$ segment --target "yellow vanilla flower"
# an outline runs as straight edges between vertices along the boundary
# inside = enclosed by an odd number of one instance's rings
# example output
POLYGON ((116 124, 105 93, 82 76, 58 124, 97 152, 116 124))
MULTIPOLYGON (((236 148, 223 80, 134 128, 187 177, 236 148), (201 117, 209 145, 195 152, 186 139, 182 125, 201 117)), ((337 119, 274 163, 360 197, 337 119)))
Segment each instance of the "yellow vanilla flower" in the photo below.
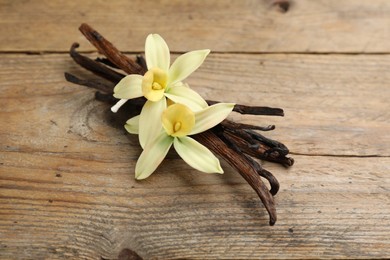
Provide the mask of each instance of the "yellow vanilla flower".
POLYGON ((184 104, 194 111, 207 107, 207 103, 201 96, 181 82, 186 78, 200 66, 211 50, 199 50, 186 53, 178 57, 170 67, 170 51, 164 39, 159 34, 149 34, 146 40, 145 47, 145 54, 148 71, 143 76, 139 75, 129 75, 123 78, 114 88, 114 97, 121 99, 110 109, 115 112, 129 99, 144 96, 147 100, 141 111, 139 119, 141 128, 139 135, 140 144, 144 148, 147 142, 153 139, 161 130, 160 118, 162 111, 167 107, 166 100, 167 98, 176 103, 184 104))
MULTIPOLYGON (((187 136, 200 133, 213 127, 225 119, 233 109, 234 104, 226 103, 219 103, 194 112, 184 105, 175 103, 164 110, 159 121, 163 129, 156 137, 153 141, 149 142, 141 154, 137 162, 135 172, 135 178, 139 180, 144 179, 152 174, 164 159, 173 143, 173 145, 176 151, 183 160, 192 167, 200 171, 208 173, 223 173, 219 161, 212 152, 192 138, 187 136)), ((136 116, 128 120, 125 127, 131 133, 138 134, 141 130, 140 116, 136 116)))

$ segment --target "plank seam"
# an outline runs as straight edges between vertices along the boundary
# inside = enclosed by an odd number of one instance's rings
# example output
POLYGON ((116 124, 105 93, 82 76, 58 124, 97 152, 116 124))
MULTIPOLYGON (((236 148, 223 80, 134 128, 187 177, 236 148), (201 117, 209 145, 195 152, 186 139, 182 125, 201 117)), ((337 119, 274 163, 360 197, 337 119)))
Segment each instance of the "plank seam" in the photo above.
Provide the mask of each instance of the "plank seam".
POLYGON ((390 155, 381 155, 375 154, 363 155, 359 155, 335 154, 325 154, 327 153, 320 154, 322 153, 315 154, 311 154, 295 152, 290 152, 289 155, 309 156, 312 157, 331 157, 350 158, 390 158, 390 155))
MULTIPOLYGON (((242 52, 238 51, 212 51, 211 54, 223 54, 246 55, 264 55, 268 54, 273 55, 277 54, 296 55, 348 55, 352 56, 363 55, 390 55, 390 52, 250 52, 246 51, 242 52)), ((0 55, 16 54, 35 55, 40 55, 61 54, 69 54, 69 51, 0 51, 0 55)), ((143 51, 123 51, 122 53, 129 55, 136 55, 143 54, 143 51)), ((90 51, 79 51, 79 53, 84 54, 89 54, 98 53, 92 50, 90 51)), ((180 55, 186 53, 184 52, 171 51, 171 55, 172 54, 180 55)))

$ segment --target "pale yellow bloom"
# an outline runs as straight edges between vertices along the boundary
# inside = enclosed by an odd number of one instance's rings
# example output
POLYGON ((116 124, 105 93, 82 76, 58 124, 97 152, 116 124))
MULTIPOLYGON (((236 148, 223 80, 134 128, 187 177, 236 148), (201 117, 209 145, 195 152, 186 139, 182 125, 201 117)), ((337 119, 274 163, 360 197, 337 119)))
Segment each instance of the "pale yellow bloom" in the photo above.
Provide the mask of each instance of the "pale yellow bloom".
MULTIPOLYGON (((200 171, 208 173, 223 173, 219 161, 212 152, 192 138, 188 136, 200 133, 213 127, 225 119, 233 109, 234 104, 226 103, 219 103, 195 112, 191 111, 187 106, 180 104, 173 104, 163 111, 159 122, 162 126, 163 130, 150 142, 146 146, 139 158, 136 165, 135 174, 136 179, 144 179, 151 175, 163 160, 168 152, 172 144, 177 152, 184 161, 192 167, 200 171)), ((137 134, 141 131, 140 126, 139 115, 128 120, 125 127, 131 133, 137 134)))
POLYGON ((197 93, 181 82, 186 78, 200 66, 211 50, 199 50, 186 53, 178 57, 170 67, 170 54, 168 46, 162 37, 157 34, 149 34, 146 40, 145 47, 145 56, 148 69, 144 76, 138 75, 129 75, 123 78, 114 88, 114 97, 121 99, 110 109, 115 112, 129 99, 144 96, 147 100, 142 110, 139 118, 141 130, 139 133, 139 140, 142 147, 145 148, 147 142, 155 138, 157 134, 161 132, 161 126, 160 117, 163 110, 167 107, 166 98, 176 103, 184 104, 194 111, 197 111, 207 107, 206 101, 197 93))

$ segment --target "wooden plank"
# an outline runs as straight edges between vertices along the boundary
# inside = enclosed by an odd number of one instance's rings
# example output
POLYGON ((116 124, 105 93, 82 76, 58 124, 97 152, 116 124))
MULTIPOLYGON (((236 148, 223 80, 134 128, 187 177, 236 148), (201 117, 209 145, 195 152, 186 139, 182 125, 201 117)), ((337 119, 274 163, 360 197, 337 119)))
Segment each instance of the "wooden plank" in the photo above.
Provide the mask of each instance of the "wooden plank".
MULTIPOLYGON (((265 134, 286 143, 293 153, 319 155, 366 156, 390 156, 390 106, 388 100, 390 93, 387 82, 390 82, 390 55, 331 55, 226 55, 216 54, 210 56, 197 72, 187 80, 204 98, 245 104, 281 107, 285 109, 286 117, 262 117, 231 115, 237 121, 262 125, 275 124, 277 129, 265 134)), ((8 124, 1 125, 0 130, 4 138, 13 142, 15 134, 11 129, 22 135, 41 136, 36 132, 41 124, 50 124, 55 138, 66 135, 68 130, 91 139, 102 138, 106 141, 117 142, 118 135, 113 136, 111 126, 107 126, 107 121, 113 121, 114 116, 106 105, 93 101, 93 91, 65 82, 62 72, 69 71, 87 77, 91 76, 75 66, 67 55, 55 55, 32 56, 6 55, 1 63, 2 90, 0 94, 2 101, 2 116, 7 118, 8 124), (21 121, 31 125, 24 134, 18 132, 21 121), (98 128, 105 128, 103 132, 90 130, 89 123, 98 128), (55 121, 57 126, 49 121, 55 121)), ((118 134, 122 135, 122 124, 117 122, 118 134)), ((46 147, 46 143, 40 142, 38 149, 46 147)), ((127 119, 128 115, 123 115, 122 121, 127 119)))
POLYGON ((131 173, 138 150, 125 145, 121 147, 99 142, 89 143, 79 140, 80 146, 88 146, 81 150, 72 142, 68 140, 57 144, 62 146, 67 143, 66 154, 44 151, 26 152, 22 151, 2 152, 2 173, 0 177, 0 257, 5 258, 37 258, 56 259, 63 258, 114 259, 122 249, 127 248, 133 250, 146 259, 195 258, 237 258, 241 259, 278 258, 380 258, 390 254, 390 245, 387 238, 390 232, 390 183, 387 177, 390 172, 390 158, 341 158, 296 156, 298 163, 288 171, 269 163, 263 165, 277 175, 283 187, 277 196, 278 222, 274 227, 269 227, 266 213, 254 193, 241 177, 224 164, 225 175, 205 175, 190 169, 173 154, 154 175, 145 181, 135 182, 131 173))
POLYGON ((390 32, 390 2, 386 0, 374 0, 370 1, 360 0, 307 0, 293 1, 287 12, 282 12, 268 0, 227 1, 223 0, 181 1, 177 0, 151 1, 132 0, 104 1, 87 0, 83 1, 20 1, 0 0, 1 25, 0 30, 0 51, 7 51, 11 52, 24 51, 40 52, 45 51, 67 51, 75 40, 80 42, 84 51, 94 50, 76 29, 83 22, 89 23, 115 43, 123 51, 142 52, 145 38, 148 33, 159 33, 165 37, 173 51, 181 51, 206 48, 221 52, 349 52, 357 53, 389 52, 390 32))
POLYGON ((297 162, 290 170, 271 163, 263 163, 264 167, 274 173, 282 185, 277 198, 278 221, 275 227, 268 227, 268 216, 255 194, 242 178, 224 163, 225 175, 206 175, 190 169, 173 151, 154 175, 142 182, 135 182, 133 175, 134 164, 141 151, 137 144, 137 138, 126 134, 121 125, 128 115, 123 113, 115 117, 106 105, 93 100, 93 91, 64 82, 63 71, 69 71, 87 77, 92 76, 80 70, 66 54, 36 55, 2 54, 0 61, 1 91, 0 132, 0 258, 77 258, 96 259, 100 257, 113 259, 125 248, 133 250, 146 259, 191 258, 297 258, 384 257, 390 254, 388 238, 390 231, 390 183, 387 177, 390 173, 388 89, 390 61, 387 55, 211 55, 200 69, 189 79, 189 83, 205 97, 227 101, 285 107, 287 118, 255 117, 234 117, 242 121, 262 124, 277 123, 278 129, 272 135, 283 141, 295 152, 308 155, 294 155, 297 162), (312 156, 324 153, 331 156, 312 156), (361 157, 366 155, 383 157, 361 157))

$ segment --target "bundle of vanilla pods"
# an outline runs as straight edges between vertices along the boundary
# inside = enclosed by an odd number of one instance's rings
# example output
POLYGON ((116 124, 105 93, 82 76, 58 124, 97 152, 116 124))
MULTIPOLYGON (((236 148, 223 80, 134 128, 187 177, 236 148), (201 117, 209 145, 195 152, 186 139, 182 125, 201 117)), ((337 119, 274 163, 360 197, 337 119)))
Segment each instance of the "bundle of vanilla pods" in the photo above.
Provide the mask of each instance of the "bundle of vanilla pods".
MULTIPOLYGON (((294 160, 286 155, 290 152, 286 146, 279 142, 265 137, 256 131, 269 131, 275 128, 273 125, 264 127, 246 124, 237 123, 227 119, 213 128, 201 133, 194 135, 193 138, 221 157, 240 173, 256 192, 269 213, 270 221, 270 225, 274 225, 277 219, 274 199, 273 196, 279 191, 279 184, 276 178, 268 171, 262 168, 256 159, 259 159, 278 163, 288 167, 293 165, 294 160), (263 181, 263 178, 269 182, 270 190, 263 181)), ((82 24, 79 29, 84 35, 106 58, 101 58, 91 59, 77 52, 78 43, 74 43, 70 50, 70 54, 74 61, 84 68, 92 72, 96 75, 113 83, 111 85, 98 80, 85 80, 69 73, 65 73, 66 80, 73 83, 93 88, 98 90, 95 95, 96 99, 107 103, 111 105, 118 101, 113 95, 114 86, 127 74, 138 74, 142 75, 147 71, 145 59, 139 55, 132 59, 122 53, 118 50, 100 34, 87 24, 82 24), (121 69, 124 73, 117 72, 121 69)), ((238 113, 245 114, 275 116, 284 116, 283 110, 279 108, 275 108, 255 106, 248 106, 236 104, 233 110, 238 113)), ((128 105, 139 112, 145 102, 145 98, 136 98, 138 99, 129 100, 128 105)), ((211 105, 219 102, 207 100, 208 104, 211 105)))

